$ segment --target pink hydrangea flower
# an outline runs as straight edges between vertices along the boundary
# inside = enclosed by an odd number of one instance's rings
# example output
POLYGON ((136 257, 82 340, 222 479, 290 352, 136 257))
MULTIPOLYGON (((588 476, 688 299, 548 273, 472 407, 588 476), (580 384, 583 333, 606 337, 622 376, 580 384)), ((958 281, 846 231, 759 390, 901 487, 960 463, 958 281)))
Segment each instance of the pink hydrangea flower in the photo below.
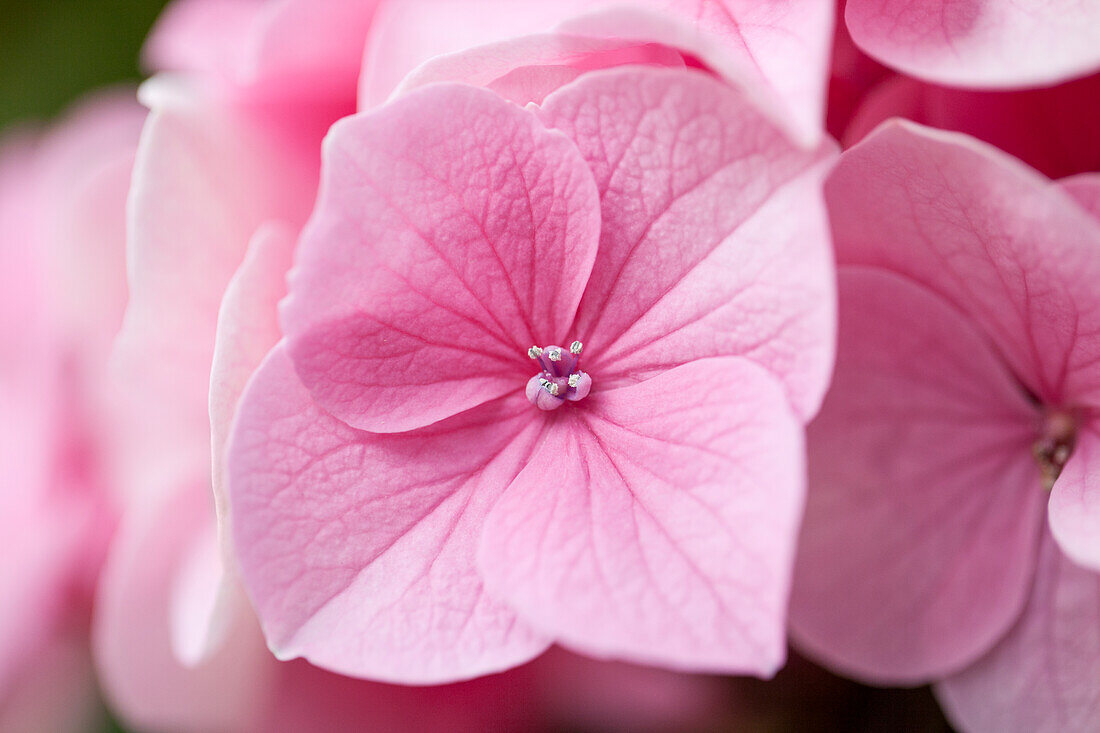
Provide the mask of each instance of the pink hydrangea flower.
POLYGON ((801 149, 735 90, 696 70, 629 68, 590 72, 524 109, 477 88, 439 83, 408 93, 375 112, 338 122, 326 143, 320 199, 299 246, 282 324, 287 340, 270 354, 242 397, 228 459, 234 541, 242 572, 270 645, 282 659, 303 656, 326 668, 379 679, 423 683, 477 675, 517 665, 556 641, 590 654, 692 669, 772 674, 782 663, 788 570, 802 499, 801 423, 815 412, 831 367, 832 267, 818 188, 832 148, 801 149))
POLYGON ((0 535, 4 543, 0 571, 0 731, 78 730, 95 724, 99 713, 88 645, 92 591, 115 520, 111 459, 118 439, 107 407, 106 357, 120 322, 126 293, 121 234, 130 169, 144 112, 127 92, 105 93, 83 103, 50 131, 18 133, 0 148, 0 469, 0 535))
POLYGON ((965 136, 891 121, 844 154, 826 186, 839 264, 840 332, 835 382, 809 434, 811 487, 792 596, 792 634, 800 646, 847 674, 876 683, 915 684, 936 680, 938 696, 961 729, 977 731, 1092 731, 1100 711, 1100 592, 1100 491, 1097 487, 1100 305, 1096 283, 1100 277, 1100 181, 1093 175, 1055 184, 1007 155, 965 136))
POLYGON ((888 0, 847 0, 844 17, 854 42, 876 59, 909 75, 931 82, 971 88, 999 88, 1044 86, 1100 69, 1100 4, 1075 0, 888 0))
POLYGON ((232 545, 219 539, 211 504, 211 485, 222 519, 228 510, 221 498, 223 444, 242 387, 259 362, 281 336, 275 315, 300 227, 314 200, 321 138, 331 121, 355 109, 355 86, 373 7, 371 3, 211 2, 193 1, 173 4, 149 43, 146 56, 173 73, 157 75, 142 91, 152 110, 135 171, 130 246, 134 291, 115 359, 127 398, 130 436, 126 484, 132 497, 101 584, 97 614, 97 656, 105 687, 122 717, 139 728, 180 730, 361 729, 475 730, 529 727, 548 713, 542 701, 566 673, 595 685, 594 700, 622 699, 658 720, 686 720, 714 698, 706 680, 662 679, 667 710, 648 700, 634 680, 649 673, 576 661, 563 654, 501 677, 444 688, 408 689, 341 678, 301 662, 277 663, 265 647, 250 606, 239 588, 232 545))
MULTIPOLYGON (((197 468, 213 458, 212 482, 220 520, 228 515, 221 484, 224 441, 243 383, 280 335, 268 300, 278 296, 297 233, 315 198, 320 138, 332 122, 355 109, 357 78, 363 107, 389 96, 405 72, 436 53, 462 49, 462 44, 511 39, 507 53, 485 67, 512 81, 512 90, 545 93, 585 70, 624 63, 697 65, 702 57, 731 72, 758 61, 748 83, 754 97, 773 99, 772 85, 800 103, 787 114, 772 104, 777 119, 811 137, 819 135, 822 89, 819 79, 830 27, 828 8, 814 0, 768 18, 758 18, 751 4, 642 3, 636 11, 589 17, 566 3, 509 2, 472 24, 468 12, 450 15, 459 5, 443 3, 409 23, 410 3, 335 2, 319 5, 298 0, 215 2, 187 0, 172 4, 148 43, 146 58, 172 73, 158 75, 143 88, 143 98, 152 108, 135 185, 131 243, 134 293, 116 360, 132 414, 130 442, 161 459, 138 464, 126 484, 139 487, 192 485, 199 492, 206 480, 197 468), (218 326, 223 297, 230 312, 242 301, 249 313, 218 326), (582 13, 575 31, 554 31, 573 12, 582 13), (236 288, 247 293, 232 295, 228 284, 238 274, 252 279, 236 288), (683 52, 662 45, 650 32, 683 44, 683 52), (739 20, 754 27, 741 42, 735 39, 739 20), (541 36, 510 39, 509 32, 542 31, 541 36), (240 273, 252 240, 257 251, 240 273), (252 286, 263 292, 250 300, 252 286)), ((220 620, 236 605, 233 553, 226 533, 220 531, 221 566, 192 576, 207 579, 184 594, 198 598, 206 620, 187 612, 178 616, 197 620, 174 634, 176 649, 187 659, 199 660, 225 626, 220 620)), ((423 72, 458 74, 462 70, 443 62, 423 72)), ((195 558, 213 556, 195 541, 195 558)), ((485 50, 474 50, 469 60, 485 61, 485 50)), ((462 79, 489 85, 496 79, 462 79)))

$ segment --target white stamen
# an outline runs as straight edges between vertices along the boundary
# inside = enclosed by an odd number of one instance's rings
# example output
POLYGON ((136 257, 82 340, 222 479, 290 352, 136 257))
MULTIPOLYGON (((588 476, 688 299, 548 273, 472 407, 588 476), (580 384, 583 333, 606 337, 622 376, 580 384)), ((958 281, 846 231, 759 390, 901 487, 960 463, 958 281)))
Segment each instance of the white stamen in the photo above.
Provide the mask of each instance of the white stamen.
POLYGON ((548 357, 550 361, 557 362, 561 360, 562 353, 560 349, 555 348, 548 351, 548 357))
POLYGON ((576 388, 579 382, 581 374, 579 373, 572 373, 568 378, 568 385, 573 388, 576 388))
POLYGON ((579 341, 574 341, 570 346, 570 352, 575 355, 579 355, 584 345, 579 341))
POLYGON ((532 359, 536 359, 542 355, 543 351, 540 347, 536 346, 531 346, 528 351, 528 356, 532 359))
POLYGON ((541 386, 549 392, 552 396, 558 396, 559 392, 559 385, 544 378, 543 377, 540 381, 541 386))

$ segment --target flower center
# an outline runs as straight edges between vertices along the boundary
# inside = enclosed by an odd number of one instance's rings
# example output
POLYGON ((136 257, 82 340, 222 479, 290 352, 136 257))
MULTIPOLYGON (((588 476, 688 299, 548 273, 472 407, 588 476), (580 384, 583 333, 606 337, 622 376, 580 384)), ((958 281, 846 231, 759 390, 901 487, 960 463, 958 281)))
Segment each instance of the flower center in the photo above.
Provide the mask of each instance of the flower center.
POLYGON ((567 350, 555 345, 543 347, 533 346, 528 350, 528 356, 537 362, 541 371, 528 381, 525 394, 531 403, 540 409, 547 411, 557 409, 566 401, 580 401, 588 395, 592 386, 591 376, 579 369, 580 356, 583 346, 580 341, 574 341, 567 350))
POLYGON ((1042 485, 1047 492, 1051 490, 1073 452, 1077 436, 1077 419, 1072 412, 1064 410, 1050 410, 1043 417, 1038 438, 1032 445, 1033 456, 1039 468, 1042 485))

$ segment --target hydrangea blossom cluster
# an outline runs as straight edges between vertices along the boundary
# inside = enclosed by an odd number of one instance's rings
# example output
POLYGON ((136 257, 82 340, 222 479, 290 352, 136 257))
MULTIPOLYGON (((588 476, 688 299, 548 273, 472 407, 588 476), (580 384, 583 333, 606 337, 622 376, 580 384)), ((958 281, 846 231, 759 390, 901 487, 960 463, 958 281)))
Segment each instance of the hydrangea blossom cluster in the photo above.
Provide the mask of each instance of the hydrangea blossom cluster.
POLYGON ((798 410, 811 412, 820 398, 831 355, 832 294, 825 217, 817 194, 830 150, 798 148, 728 86, 697 71, 625 68, 590 73, 547 96, 538 108, 521 109, 492 92, 448 83, 418 88, 376 112, 337 123, 326 144, 320 199, 303 236, 282 320, 286 340, 265 361, 242 400, 228 457, 234 540, 246 582, 276 652, 357 674, 423 683, 493 671, 532 657, 554 639, 581 650, 690 668, 771 673, 782 663, 789 540, 800 509, 802 486, 798 410), (608 124, 607 108, 632 124, 608 124), (752 246, 764 227, 772 234, 766 245, 752 246))
POLYGON ((715 675, 775 676, 792 646, 836 673, 875 685, 931 685, 944 712, 960 731, 1095 731, 1100 713, 1100 299, 1100 4, 1067 0, 360 0, 174 0, 149 37, 141 109, 126 90, 85 105, 52 132, 15 133, 0 144, 0 280, 0 531, 13 548, 0 562, 0 730, 25 731, 89 725, 96 715, 91 660, 108 706, 137 731, 687 729, 758 725, 750 692, 715 675))

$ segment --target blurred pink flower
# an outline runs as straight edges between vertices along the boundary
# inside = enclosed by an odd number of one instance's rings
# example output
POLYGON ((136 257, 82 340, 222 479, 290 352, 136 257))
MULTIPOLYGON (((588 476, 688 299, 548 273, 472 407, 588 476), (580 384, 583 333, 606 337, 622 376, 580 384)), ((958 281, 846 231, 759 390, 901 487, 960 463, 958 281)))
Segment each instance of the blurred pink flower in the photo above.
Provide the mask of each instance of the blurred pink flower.
POLYGON ((112 459, 118 444, 108 405, 106 357, 121 320, 126 291, 122 253, 124 208, 137 138, 144 112, 130 93, 119 91, 83 103, 53 129, 41 134, 26 133, 9 140, 0 152, 0 416, 0 537, 5 538, 0 570, 0 728, 5 731, 81 730, 98 714, 88 646, 92 591, 115 520, 112 459))
POLYGON ((960 728, 976 731, 1091 731, 1100 712, 1100 591, 1100 491, 1097 487, 1100 318, 1100 178, 1091 175, 1055 184, 999 151, 961 135, 891 121, 844 154, 826 186, 839 266, 840 332, 835 381, 809 434, 811 487, 792 596, 792 634, 800 646, 847 674, 875 683, 914 684, 936 680, 939 697, 960 728))
POLYGON ((346 673, 405 682, 436 682, 506 669, 536 655, 553 639, 587 653, 683 668, 772 674, 785 658, 784 611, 792 546, 802 501, 801 422, 815 412, 829 373, 832 353, 832 269, 819 188, 832 148, 798 148, 736 91, 698 70, 633 68, 591 72, 525 109, 469 86, 437 85, 408 93, 373 113, 339 122, 328 137, 319 203, 302 239, 282 322, 287 341, 268 357, 242 399, 229 458, 235 548, 272 649, 346 673))
POLYGON ((931 82, 971 88, 1017 88, 1053 84, 1100 69, 1100 4, 1084 0, 848 0, 843 17, 855 43, 876 59, 908 75, 931 82))

